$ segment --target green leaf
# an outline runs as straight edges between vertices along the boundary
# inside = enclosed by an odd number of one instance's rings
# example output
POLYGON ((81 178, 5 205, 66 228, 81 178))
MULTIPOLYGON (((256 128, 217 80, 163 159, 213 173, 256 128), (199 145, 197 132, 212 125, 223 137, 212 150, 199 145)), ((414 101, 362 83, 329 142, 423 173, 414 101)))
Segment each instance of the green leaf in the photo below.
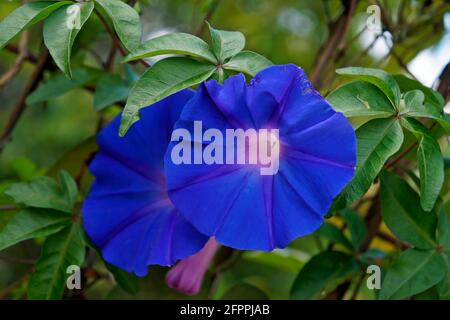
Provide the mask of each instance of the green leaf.
POLYGON ((303 300, 320 298, 324 293, 332 290, 340 283, 351 276, 354 273, 358 272, 358 265, 352 256, 336 251, 325 251, 313 257, 300 271, 291 289, 291 299, 298 299, 303 300))
POLYGON ((68 200, 70 205, 73 207, 77 201, 78 191, 77 185, 75 181, 71 175, 66 171, 65 170, 61 170, 58 175, 58 176, 61 186, 62 191, 65 196, 68 200))
POLYGON ((444 278, 436 287, 439 295, 439 299, 442 300, 450 300, 450 271, 447 271, 447 274, 444 278))
POLYGON ((64 72, 68 78, 72 78, 72 72, 70 64, 71 52, 74 41, 81 28, 89 18, 94 8, 93 2, 87 2, 83 3, 78 3, 71 6, 65 6, 60 8, 51 14, 46 20, 44 24, 44 29, 43 33, 44 37, 44 42, 58 67, 64 72), (70 24, 71 20, 69 20, 71 9, 75 8, 74 6, 79 6, 79 22, 75 17, 75 25, 70 24), (80 29, 77 28, 79 25, 80 29))
POLYGON ((420 192, 421 196, 420 201, 422 208, 426 211, 431 211, 433 208, 442 188, 444 180, 444 160, 438 143, 433 136, 429 133, 428 129, 415 119, 402 119, 403 126, 412 132, 419 142, 417 150, 417 159, 420 176, 420 192))
MULTIPOLYGON (((331 92, 327 97, 328 102, 331 104, 336 111, 341 112, 348 118, 362 118, 358 123, 357 127, 371 119, 378 118, 385 118, 391 116, 395 113, 395 110, 391 103, 384 93, 373 84, 363 81, 355 81, 344 85, 331 92)), ((350 119, 354 125, 353 119, 350 119)))
POLYGON ((142 108, 157 102, 164 98, 181 90, 200 83, 206 80, 211 76, 215 69, 214 65, 204 64, 190 59, 178 58, 169 58, 159 61, 151 68, 146 71, 133 87, 131 91, 121 119, 120 131, 120 135, 124 136, 133 123, 139 120, 139 110, 142 108))
POLYGON ((353 178, 343 191, 336 201, 336 207, 342 208, 363 196, 367 191, 377 176, 387 160, 400 149, 403 141, 403 133, 400 125, 395 118, 389 118, 387 119, 376 119, 368 122, 356 130, 357 144, 357 163, 355 173, 353 178))
POLYGON ((220 299, 223 300, 269 300, 266 294, 261 290, 255 286, 245 283, 237 284, 227 291, 220 299))
POLYGON ((130 89, 126 82, 118 75, 113 74, 109 74, 101 77, 98 82, 94 96, 94 110, 99 111, 120 101, 125 100, 128 96, 130 89))
POLYGON ((138 13, 129 5, 119 0, 95 0, 96 3, 100 5, 112 21, 116 32, 119 38, 127 50, 131 51, 140 45, 142 32, 140 19, 138 13))
POLYGON ((429 249, 436 247, 435 234, 437 223, 437 218, 435 212, 426 212, 421 208, 418 194, 406 182, 396 175, 386 171, 381 175, 381 198, 382 214, 384 221, 391 231, 400 239, 407 242, 420 249, 429 249))
POLYGON ((15 10, 2 21, 0 23, 0 49, 15 36, 25 29, 46 18, 51 13, 63 5, 71 4, 71 1, 62 1, 58 2, 50 1, 40 1, 38 2, 32 2, 24 5, 15 10))
POLYGON ((6 226, 17 214, 17 212, 13 211, 5 211, 0 214, 0 238, 2 237, 1 234, 2 231, 6 226))
POLYGON ((448 216, 443 205, 440 206, 440 207, 438 219, 438 241, 440 245, 444 246, 444 248, 450 250, 450 224, 448 216))
MULTIPOLYGON (((77 145, 65 152, 47 171, 47 175, 51 177, 57 177, 59 171, 62 169, 66 170, 74 176, 78 174, 83 171, 86 165, 86 159, 90 159, 96 154, 98 150, 98 146, 95 140, 95 135, 84 140, 77 145)), ((81 181, 78 181, 82 184, 83 177, 80 177, 81 181)), ((80 185, 81 190, 83 185, 80 185)))
POLYGON ((366 68, 360 67, 349 67, 336 70, 337 73, 343 75, 351 76, 361 80, 369 82, 376 86, 388 97, 392 104, 395 109, 399 106, 401 94, 400 89, 398 85, 393 76, 390 75, 384 71, 379 69, 366 68))
POLYGON ((423 251, 415 249, 409 249, 403 252, 388 270, 382 284, 380 292, 379 299, 402 299, 416 294, 426 290, 442 280, 446 273, 445 263, 440 255, 434 250, 423 251))
POLYGON ((46 210, 34 208, 27 208, 18 213, 8 221, 4 228, 0 230, 0 251, 15 244, 28 239, 47 236, 59 231, 63 228, 71 223, 71 216, 62 213, 54 210, 46 210))
POLYGON ((27 97, 26 103, 30 105, 38 103, 52 99, 62 95, 74 89, 79 88, 83 86, 96 80, 98 76, 98 72, 94 69, 78 68, 78 69, 73 70, 72 80, 68 79, 65 75, 59 72, 54 75, 50 77, 48 81, 40 86, 33 92, 27 97))
POLYGON ((76 186, 72 178, 66 173, 62 172, 60 175, 60 184, 48 177, 39 177, 29 182, 22 182, 14 184, 5 191, 5 194, 13 198, 17 202, 33 207, 54 209, 66 212, 71 213, 76 199, 76 186))
POLYGON ((223 67, 228 70, 231 70, 245 73, 251 76, 255 76, 258 72, 272 65, 272 62, 263 56, 258 54, 254 52, 245 50, 238 53, 231 58, 223 67))
POLYGON ((351 209, 345 209, 340 211, 340 215, 344 218, 348 229, 350 233, 350 237, 353 245, 355 249, 358 249, 364 241, 367 235, 367 230, 364 221, 359 214, 355 211, 351 209))
POLYGON ((124 58, 123 62, 127 62, 144 58, 165 54, 180 54, 203 59, 216 65, 217 60, 206 42, 199 38, 193 35, 185 33, 171 33, 148 40, 143 43, 124 58))
POLYGON ((68 276, 67 269, 69 266, 74 265, 81 267, 84 261, 85 253, 85 245, 82 228, 78 223, 73 223, 72 225, 47 238, 43 246, 41 255, 37 261, 35 267, 35 272, 30 276, 29 285, 28 298, 35 300, 54 300, 62 298, 68 276))
POLYGON ((118 285, 124 290, 128 293, 133 294, 135 294, 139 292, 139 284, 138 280, 139 280, 137 276, 131 273, 129 273, 125 271, 106 262, 105 263, 105 264, 108 270, 113 276, 118 285))
POLYGON ((209 30, 211 35, 213 51, 219 62, 223 63, 227 59, 235 55, 244 49, 245 45, 245 39, 244 35, 240 32, 234 31, 227 31, 219 30, 215 29, 208 23, 209 30))
POLYGON ((394 79, 395 79, 399 86, 401 91, 404 92, 415 90, 419 90, 425 95, 425 99, 424 104, 432 104, 436 111, 441 112, 445 103, 444 98, 436 91, 423 85, 419 82, 415 80, 408 78, 403 75, 394 75, 394 79))
POLYGON ((348 249, 352 251, 353 251, 354 248, 352 244, 349 240, 335 224, 324 222, 321 226, 316 232, 316 234, 324 237, 335 243, 341 244, 342 245, 348 249))
POLYGON ((405 93, 404 97, 405 105, 405 109, 403 114, 409 117, 420 118, 428 118, 437 121, 442 128, 448 133, 450 133, 450 122, 447 116, 443 112, 442 106, 430 101, 435 101, 430 98, 424 95, 423 91, 417 90, 413 90, 405 93))
POLYGON ((40 175, 40 171, 39 171, 35 162, 28 158, 24 156, 20 156, 16 158, 15 158, 10 162, 10 166, 14 172, 14 174, 18 176, 21 181, 28 180, 30 180, 40 175))

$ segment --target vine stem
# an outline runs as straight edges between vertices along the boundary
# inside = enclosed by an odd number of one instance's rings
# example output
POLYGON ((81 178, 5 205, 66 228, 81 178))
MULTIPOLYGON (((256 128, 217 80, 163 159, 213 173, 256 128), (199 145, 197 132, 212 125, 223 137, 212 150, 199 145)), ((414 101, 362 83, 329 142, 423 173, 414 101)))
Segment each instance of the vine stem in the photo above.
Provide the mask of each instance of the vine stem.
POLYGON ((205 21, 210 21, 217 8, 220 2, 219 0, 214 0, 211 4, 208 11, 205 16, 201 24, 195 33, 196 36, 200 36, 202 34, 205 29, 206 25, 205 21))
POLYGON ((25 61, 28 54, 28 42, 29 36, 28 31, 24 31, 21 35, 16 59, 12 67, 0 77, 0 88, 4 86, 14 78, 20 71, 24 62, 25 61))
POLYGON ((26 99, 29 94, 36 88, 43 75, 45 67, 48 57, 48 50, 44 47, 43 47, 37 61, 36 67, 32 74, 30 79, 21 93, 11 113, 8 121, 5 128, 0 136, 0 153, 4 147, 11 137, 13 131, 22 114, 26 108, 26 99))
MULTIPOLYGON (((106 20, 97 9, 94 9, 94 11, 102 23, 104 25, 105 29, 110 36, 114 46, 118 49, 123 56, 127 56, 127 52, 123 47, 120 41, 120 40, 116 34, 111 28, 106 20)), ((144 60, 141 59, 137 61, 146 67, 150 67, 150 65, 144 60)))
POLYGON ((340 51, 345 51, 344 40, 349 28, 350 21, 355 10, 358 0, 346 0, 343 12, 336 21, 332 24, 329 38, 324 45, 319 51, 320 53, 314 65, 314 68, 311 74, 311 81, 317 90, 321 90, 322 82, 321 80, 323 71, 328 63, 336 52, 335 48, 340 47, 340 51))
POLYGON ((13 204, 7 204, 3 205, 0 205, 0 211, 13 211, 18 209, 18 206, 17 206, 13 204))

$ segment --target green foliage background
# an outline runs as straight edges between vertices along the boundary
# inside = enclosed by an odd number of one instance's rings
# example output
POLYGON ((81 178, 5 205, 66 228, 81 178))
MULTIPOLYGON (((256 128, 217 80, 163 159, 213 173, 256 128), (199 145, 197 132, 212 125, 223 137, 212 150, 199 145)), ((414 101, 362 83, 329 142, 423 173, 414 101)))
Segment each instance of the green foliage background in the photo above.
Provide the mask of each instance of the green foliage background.
MULTIPOLYGON (((442 71, 432 91, 413 79, 406 65, 424 49, 436 48, 449 39, 449 30, 444 30, 444 13, 450 14, 450 4, 444 0, 418 1, 324 0, 320 1, 260 0, 162 0, 118 1, 120 10, 111 13, 106 0, 97 0, 93 14, 86 5, 79 34, 52 34, 61 22, 54 14, 6 43, 2 43, 6 33, 0 26, 0 76, 12 71, 14 75, 0 87, 0 299, 189 299, 164 284, 166 268, 152 267, 147 278, 139 279, 104 263, 80 229, 80 204, 93 180, 86 167, 96 150, 95 134, 128 103, 128 107, 149 98, 133 95, 132 86, 156 60, 148 46, 139 53, 136 31, 110 18, 122 14, 128 19, 139 14, 144 39, 165 33, 182 32, 194 34, 215 46, 203 21, 208 20, 217 29, 241 31, 246 40, 245 49, 258 53, 276 64, 294 63, 304 68, 315 85, 334 107, 348 117, 358 132, 358 168, 355 178, 336 200, 325 224, 312 235, 298 239, 286 249, 272 252, 236 252, 223 247, 216 257, 196 298, 227 299, 450 299, 450 226, 447 215, 450 210, 449 149, 448 136, 450 124, 441 109, 449 99, 450 66, 442 71), (392 36, 393 47, 381 58, 369 53, 374 43, 364 41, 368 6, 380 6, 384 30, 392 36), (83 264, 83 290, 65 291, 65 267, 70 264, 83 264), (366 267, 372 263, 382 266, 382 290, 368 290, 366 267), (42 71, 32 89, 26 91, 42 58, 42 71), (66 43, 74 41, 69 61, 66 43), (44 41, 52 55, 45 57, 44 41), (130 63, 120 63, 125 55, 130 63), (145 52, 147 60, 139 60, 145 52)), ((198 56, 214 61, 214 56, 194 45, 196 40, 190 38, 184 42, 187 51, 163 51, 193 55, 196 61, 178 58, 161 62, 188 73, 193 72, 221 79, 234 71, 200 70, 198 56)), ((21 5, 21 1, 1 1, 0 22, 21 5)), ((268 63, 260 58, 244 56, 242 61, 251 61, 248 74, 268 63)), ((242 48, 229 44, 230 56, 233 60, 242 48)), ((51 5, 64 5, 60 0, 51 5)), ((138 120, 130 115, 129 122, 138 120)))

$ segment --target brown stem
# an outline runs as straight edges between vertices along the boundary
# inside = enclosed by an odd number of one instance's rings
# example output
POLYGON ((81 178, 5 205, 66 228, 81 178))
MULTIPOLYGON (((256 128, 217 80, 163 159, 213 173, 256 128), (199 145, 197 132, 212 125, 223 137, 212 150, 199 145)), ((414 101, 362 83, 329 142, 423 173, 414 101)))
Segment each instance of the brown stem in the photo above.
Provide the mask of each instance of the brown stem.
POLYGON ((17 263, 24 264, 32 265, 36 262, 32 259, 27 259, 23 258, 11 257, 1 254, 0 255, 0 260, 2 260, 13 263, 17 263))
POLYGON ((218 6, 220 1, 218 0, 214 0, 211 4, 201 24, 195 33, 195 35, 199 36, 204 32, 206 25, 205 21, 210 21, 218 6))
MULTIPOLYGON (((19 47, 13 44, 7 44, 5 47, 6 50, 10 52, 15 54, 19 54, 19 47)), ((27 61, 35 64, 38 60, 38 57, 33 54, 29 52, 27 52, 26 56, 23 58, 27 61)))
POLYGON ((379 230, 376 235, 378 237, 383 240, 400 247, 403 251, 411 247, 407 244, 408 243, 403 242, 392 236, 380 230, 379 230))
POLYGON ((327 64, 333 57, 336 53, 336 48, 340 47, 340 51, 345 51, 344 40, 348 30, 350 21, 356 7, 358 0, 343 0, 344 6, 344 10, 337 20, 332 24, 330 36, 321 49, 317 59, 314 64, 314 68, 311 74, 311 81, 318 91, 322 86, 321 78, 324 70, 327 64))
POLYGON ((418 145, 418 144, 417 140, 416 142, 412 143, 409 147, 405 148, 400 154, 391 160, 386 164, 386 168, 390 168, 400 161, 402 159, 418 145))
POLYGON ((442 94, 447 102, 450 98, 450 61, 446 66, 441 73, 439 77, 439 84, 437 88, 438 92, 442 94))
POLYGON ((29 36, 28 31, 24 31, 21 35, 16 59, 12 67, 4 74, 0 77, 0 88, 4 86, 10 81, 17 75, 21 69, 24 61, 25 61, 28 54, 28 42, 29 36))
POLYGON ((36 88, 43 75, 44 70, 48 57, 48 50, 44 47, 41 51, 35 69, 32 74, 30 79, 21 93, 12 111, 4 129, 0 136, 0 152, 9 140, 16 125, 26 107, 26 99, 29 94, 36 88))
POLYGON ((365 239, 361 246, 358 249, 358 253, 364 252, 369 248, 372 241, 377 234, 380 226, 382 222, 381 211, 380 194, 378 192, 374 199, 373 203, 368 213, 365 218, 365 222, 367 229, 367 234, 365 239))
POLYGON ((365 276, 365 273, 362 269, 357 282, 353 291, 352 296, 351 294, 350 300, 356 300, 357 295, 364 280, 365 276))
POLYGON ((2 300, 8 296, 13 290, 19 287, 23 283, 27 281, 34 268, 29 268, 25 274, 20 278, 15 281, 6 287, 1 291, 0 292, 0 300, 2 300))
POLYGON ((0 205, 0 211, 14 211, 18 209, 18 206, 17 206, 13 204, 6 204, 4 205, 0 205))
MULTIPOLYGON (((104 25, 105 29, 110 36, 113 44, 120 52, 123 56, 127 56, 127 52, 123 47, 120 41, 120 40, 116 34, 111 28, 106 20, 97 9, 94 9, 94 11, 102 23, 104 25)), ((137 61, 147 67, 151 66, 146 62, 141 59, 137 61)))

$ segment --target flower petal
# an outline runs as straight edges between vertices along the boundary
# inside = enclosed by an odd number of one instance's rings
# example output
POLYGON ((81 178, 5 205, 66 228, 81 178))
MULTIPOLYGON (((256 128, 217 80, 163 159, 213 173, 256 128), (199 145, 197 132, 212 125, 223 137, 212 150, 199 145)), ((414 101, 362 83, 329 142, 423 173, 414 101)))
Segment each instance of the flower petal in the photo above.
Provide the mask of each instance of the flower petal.
POLYGON ((152 264, 172 265, 179 259, 192 255, 203 247, 208 238, 199 232, 179 214, 167 196, 163 157, 170 139, 173 126, 185 104, 193 95, 192 91, 184 90, 161 101, 142 111, 141 120, 132 127, 124 138, 120 138, 118 134, 120 115, 109 124, 98 136, 99 151, 89 168, 96 178, 91 191, 83 205, 83 221, 85 229, 92 240, 102 251, 105 260, 128 271, 143 277, 147 272, 147 266, 152 264))
MULTIPOLYGON (((175 127, 187 129, 192 134, 194 121, 202 121, 203 129, 216 128, 223 133, 225 128, 248 129, 251 123, 254 129, 279 129, 280 157, 278 172, 272 176, 261 176, 259 164, 173 164, 170 154, 176 143, 170 144, 165 157, 165 166, 170 198, 183 216, 201 232, 215 238, 218 242, 237 249, 263 250, 267 251, 286 246, 294 239, 312 232, 319 227, 334 198, 352 178, 356 161, 356 140, 354 131, 348 121, 340 113, 336 113, 326 101, 312 87, 303 70, 294 65, 268 67, 256 75, 249 85, 242 86, 243 77, 232 77, 222 85, 210 81, 200 88, 184 110, 175 127)), ((195 147, 205 148, 206 143, 197 137, 195 147)), ((226 146, 226 150, 234 150, 226 146)))

